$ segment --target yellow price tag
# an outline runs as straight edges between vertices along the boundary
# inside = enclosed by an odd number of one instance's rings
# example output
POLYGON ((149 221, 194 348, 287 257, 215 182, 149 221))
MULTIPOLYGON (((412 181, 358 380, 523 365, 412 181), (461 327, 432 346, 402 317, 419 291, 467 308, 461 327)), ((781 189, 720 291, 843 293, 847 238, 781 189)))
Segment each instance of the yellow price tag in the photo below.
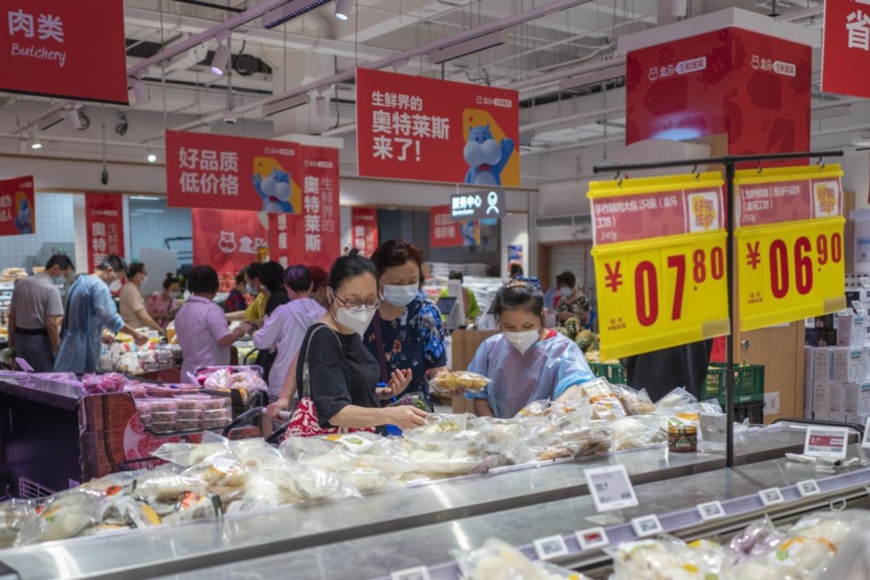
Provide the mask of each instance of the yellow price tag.
POLYGON ((774 226, 753 226, 736 232, 739 288, 739 307, 742 330, 751 330, 842 310, 846 307, 844 286, 843 231, 845 219, 841 218, 792 222, 774 226))
POLYGON ((718 231, 706 234, 686 234, 595 247, 591 252, 595 261, 596 283, 600 316, 601 355, 603 359, 618 358, 685 344, 725 334, 729 332, 725 246, 726 232, 718 231))

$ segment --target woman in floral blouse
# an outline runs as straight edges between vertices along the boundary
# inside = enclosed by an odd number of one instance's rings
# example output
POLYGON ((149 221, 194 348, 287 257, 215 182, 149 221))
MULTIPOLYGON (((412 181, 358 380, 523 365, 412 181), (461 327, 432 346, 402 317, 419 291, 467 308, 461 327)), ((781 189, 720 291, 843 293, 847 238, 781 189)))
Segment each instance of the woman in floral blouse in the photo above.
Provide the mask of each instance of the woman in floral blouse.
POLYGON ((419 248, 405 241, 392 240, 382 243, 371 257, 377 270, 383 301, 375 318, 363 338, 364 344, 375 357, 381 366, 381 379, 383 383, 396 370, 411 369, 413 377, 407 389, 398 396, 420 393, 428 406, 432 408, 429 392, 427 373, 432 377, 446 370, 446 353, 443 341, 444 332, 440 312, 433 304, 419 293, 423 278, 422 269, 423 257, 419 248))

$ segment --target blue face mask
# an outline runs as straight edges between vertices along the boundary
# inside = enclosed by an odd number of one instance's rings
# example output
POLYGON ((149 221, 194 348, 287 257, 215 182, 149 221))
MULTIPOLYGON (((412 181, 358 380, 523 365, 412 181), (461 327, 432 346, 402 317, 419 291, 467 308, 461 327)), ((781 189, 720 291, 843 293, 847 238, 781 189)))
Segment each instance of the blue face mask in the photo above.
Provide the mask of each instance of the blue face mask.
POLYGON ((62 276, 57 276, 59 277, 52 277, 52 283, 56 286, 64 286, 66 282, 66 278, 62 276))
POLYGON ((248 293, 254 296, 258 295, 258 291, 254 289, 254 288, 249 282, 246 287, 248 293))

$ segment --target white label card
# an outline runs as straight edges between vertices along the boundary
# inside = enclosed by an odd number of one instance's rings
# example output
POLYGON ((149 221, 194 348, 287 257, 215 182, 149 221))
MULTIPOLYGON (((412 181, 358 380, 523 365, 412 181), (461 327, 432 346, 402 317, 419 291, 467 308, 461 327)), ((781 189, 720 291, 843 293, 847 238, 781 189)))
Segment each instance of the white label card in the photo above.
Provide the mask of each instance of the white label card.
POLYGON ((802 498, 803 497, 819 494, 821 493, 821 491, 816 480, 805 480, 807 481, 798 482, 796 486, 802 498))
POLYGON ((725 511, 720 501, 714 501, 701 504, 697 506, 698 511, 703 521, 706 521, 726 516, 725 511))
POLYGON ((430 576, 426 567, 424 565, 419 567, 411 568, 391 573, 391 580, 430 580, 430 576))
POLYGON ((865 424, 864 431, 864 436, 862 442, 862 448, 870 448, 870 418, 869 416, 865 424))
POLYGON ((847 456, 848 429, 835 427, 809 426, 807 430, 805 441, 804 455, 830 459, 843 459, 847 456))
POLYGON ((588 550, 602 547, 607 545, 610 543, 606 532, 603 527, 596 527, 576 532, 576 538, 582 550, 588 550))
POLYGON ((540 560, 548 560, 568 555, 569 552, 566 543, 561 535, 558 535, 534 540, 533 544, 537 555, 540 560))
POLYGON ((601 512, 637 506, 638 501, 624 465, 615 465, 606 467, 587 469, 583 471, 597 511, 601 512))
POLYGON ((767 506, 782 503, 785 501, 783 496, 779 488, 770 488, 757 492, 764 506, 767 506))
POLYGON ((631 525, 637 537, 644 537, 660 533, 664 531, 656 515, 652 514, 649 515, 631 519, 631 525))

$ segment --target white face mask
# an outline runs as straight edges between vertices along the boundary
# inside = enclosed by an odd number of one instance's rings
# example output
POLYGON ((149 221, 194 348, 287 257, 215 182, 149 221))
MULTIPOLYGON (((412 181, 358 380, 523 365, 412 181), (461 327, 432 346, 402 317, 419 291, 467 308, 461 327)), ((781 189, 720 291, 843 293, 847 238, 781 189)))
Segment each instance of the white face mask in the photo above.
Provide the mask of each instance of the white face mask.
POLYGON ((411 303, 418 294, 419 288, 418 284, 400 286, 396 285, 384 285, 384 300, 391 305, 398 307, 404 307, 411 303))
POLYGON ((122 287, 122 284, 120 280, 116 279, 109 285, 109 288, 110 292, 115 293, 119 291, 122 287))
POLYGON ((173 291, 175 292, 168 292, 168 295, 170 299, 174 299, 178 297, 179 296, 179 292, 177 291, 173 291))
POLYGON ((561 287, 560 292, 561 296, 565 297, 569 297, 572 293, 572 289, 565 287, 561 287))
POLYGON ((352 310, 343 307, 338 309, 335 318, 340 325, 348 329, 353 331, 361 337, 362 337, 368 328, 375 314, 376 309, 363 308, 352 310))
POLYGON ((539 339, 540 335, 540 331, 536 330, 528 330, 530 331, 518 332, 502 332, 507 341, 522 354, 523 354, 533 346, 539 339))
POLYGON ((142 280, 142 284, 143 284, 147 283, 148 279, 148 276, 144 276, 142 280))

